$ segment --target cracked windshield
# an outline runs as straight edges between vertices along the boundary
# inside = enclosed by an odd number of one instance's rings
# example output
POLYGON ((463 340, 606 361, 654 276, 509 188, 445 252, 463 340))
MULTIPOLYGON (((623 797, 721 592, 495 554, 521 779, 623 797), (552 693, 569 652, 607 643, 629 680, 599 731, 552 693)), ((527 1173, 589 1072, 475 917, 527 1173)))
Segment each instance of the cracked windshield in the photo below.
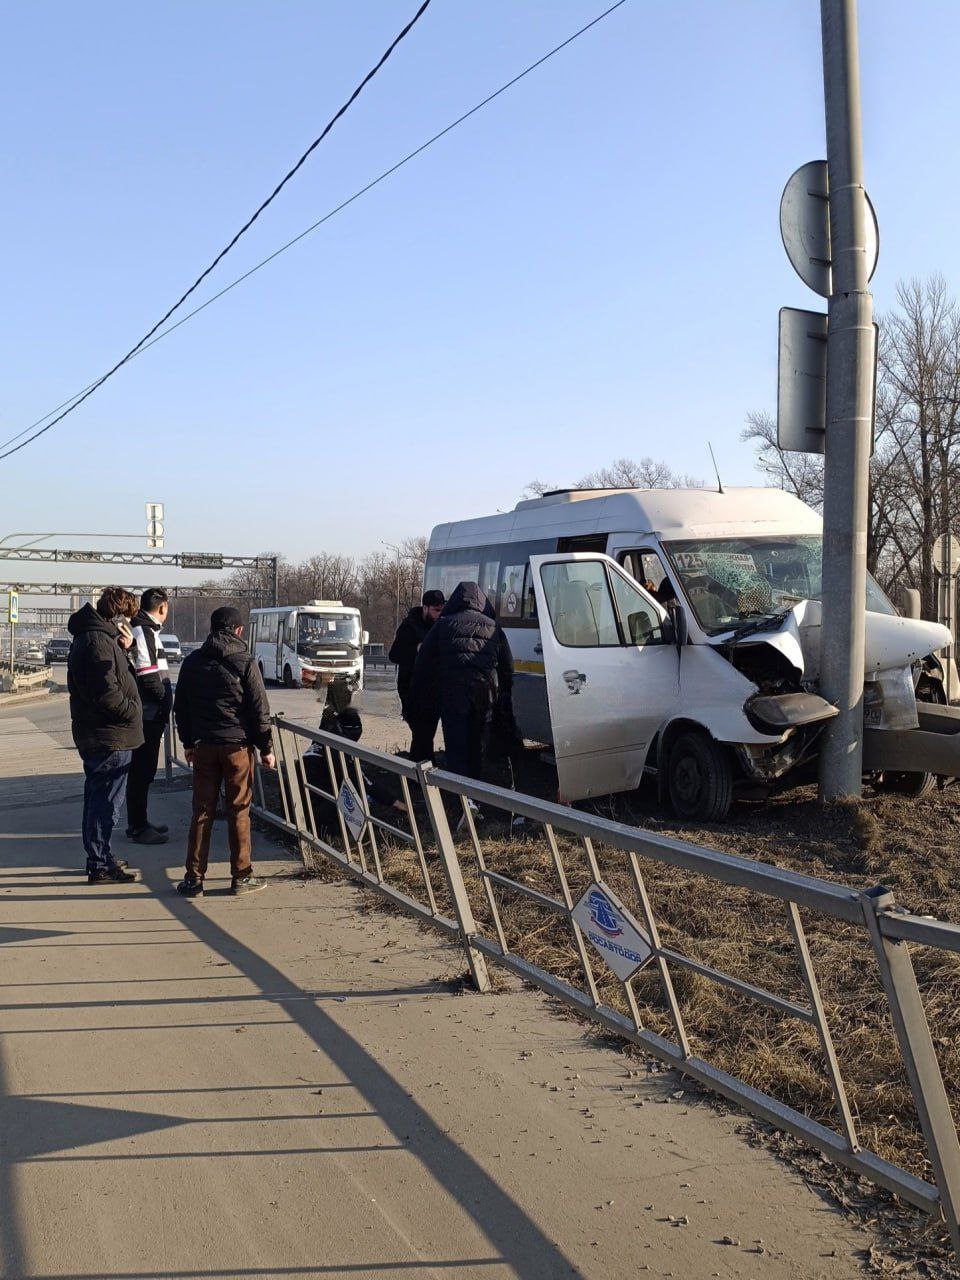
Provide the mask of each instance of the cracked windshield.
MULTIPOLYGON (((784 538, 736 538, 708 541, 681 541, 665 544, 698 622, 709 635, 736 628, 743 623, 783 613, 804 599, 820 600, 822 537, 815 535, 784 538)), ((891 615, 896 612, 875 580, 867 574, 866 609, 891 615)))

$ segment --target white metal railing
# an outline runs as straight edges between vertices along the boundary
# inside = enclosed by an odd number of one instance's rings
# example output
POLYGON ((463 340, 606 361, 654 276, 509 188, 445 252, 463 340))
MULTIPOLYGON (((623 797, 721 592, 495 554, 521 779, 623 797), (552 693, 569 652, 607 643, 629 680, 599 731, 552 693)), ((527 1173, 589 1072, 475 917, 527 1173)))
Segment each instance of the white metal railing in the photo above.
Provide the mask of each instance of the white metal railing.
MULTIPOLYGON (((960 926, 897 911, 887 889, 860 890, 643 830, 389 755, 276 716, 272 718, 277 774, 257 768, 254 812, 293 839, 307 864, 324 857, 428 925, 461 942, 475 987, 488 990, 487 961, 505 968, 763 1120, 802 1139, 835 1160, 926 1211, 943 1214, 955 1249, 960 1255, 960 1143, 910 955, 909 943, 960 953, 960 926), (874 962, 892 1022, 934 1181, 930 1182, 863 1148, 825 1010, 800 911, 822 914, 853 928, 874 962), (674 979, 677 973, 690 973, 815 1029, 835 1113, 836 1127, 822 1123, 693 1053, 674 979), (791 999, 663 943, 641 867, 641 859, 701 876, 718 886, 737 886, 783 907, 784 934, 796 962, 802 999, 791 999), (644 1025, 636 989, 639 973, 619 982, 626 1013, 603 999, 588 941, 573 914, 577 899, 573 885, 602 883, 601 854, 609 872, 630 888, 630 908, 651 943, 652 958, 643 975, 653 974, 672 1035, 662 1035, 644 1025), (522 956, 510 942, 499 902, 515 896, 566 923, 582 977, 579 985, 522 956), (556 887, 549 893, 491 866, 472 806, 535 824, 556 887), (347 780, 361 800, 366 823, 355 838, 335 800, 347 780), (371 805, 368 790, 375 778, 392 780, 392 803, 371 805)), ((168 777, 181 761, 174 731, 167 731, 166 762, 168 777)))

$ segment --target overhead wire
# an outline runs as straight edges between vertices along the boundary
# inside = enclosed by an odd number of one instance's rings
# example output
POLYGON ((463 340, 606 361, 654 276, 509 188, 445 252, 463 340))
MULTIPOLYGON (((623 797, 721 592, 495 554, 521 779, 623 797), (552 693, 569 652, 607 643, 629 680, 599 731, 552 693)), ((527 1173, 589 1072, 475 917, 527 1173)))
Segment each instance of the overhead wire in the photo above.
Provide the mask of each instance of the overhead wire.
MULTIPOLYGON (((157 332, 163 319, 114 368, 0 445, 0 461, 14 454, 54 426, 76 408, 126 362, 144 352, 223 297, 420 155, 624 5, 628 0, 617 1, 414 149, 341 202, 299 233, 161 332, 157 332), (6 447, 58 412, 58 417, 14 448, 6 447)), ((192 287, 177 306, 192 292, 192 287)), ((164 318, 169 319, 175 307, 164 318)))
MULTIPOLYGON (((421 19, 433 0, 423 0, 413 16, 393 39, 376 63, 366 74, 316 137, 247 220, 179 298, 135 345, 110 369, 76 397, 74 403, 66 402, 58 408, 65 409, 60 415, 15 448, 0 454, 0 459, 16 452, 57 424, 138 353, 216 268, 298 172, 388 60, 394 51, 421 19)), ((0 447, 4 449, 16 436, 0 447)))

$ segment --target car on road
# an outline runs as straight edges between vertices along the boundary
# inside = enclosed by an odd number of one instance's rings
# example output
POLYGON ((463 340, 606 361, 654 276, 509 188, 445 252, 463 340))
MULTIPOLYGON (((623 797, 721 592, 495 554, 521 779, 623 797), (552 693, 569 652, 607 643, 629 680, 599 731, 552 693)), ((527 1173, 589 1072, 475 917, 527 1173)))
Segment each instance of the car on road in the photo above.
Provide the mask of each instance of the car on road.
POLYGON ((57 637, 47 641, 44 652, 44 657, 47 664, 63 663, 67 661, 72 643, 69 637, 57 637))
POLYGON ((176 635, 168 634, 167 635, 161 634, 159 640, 168 662, 179 663, 183 661, 183 655, 179 639, 176 635))

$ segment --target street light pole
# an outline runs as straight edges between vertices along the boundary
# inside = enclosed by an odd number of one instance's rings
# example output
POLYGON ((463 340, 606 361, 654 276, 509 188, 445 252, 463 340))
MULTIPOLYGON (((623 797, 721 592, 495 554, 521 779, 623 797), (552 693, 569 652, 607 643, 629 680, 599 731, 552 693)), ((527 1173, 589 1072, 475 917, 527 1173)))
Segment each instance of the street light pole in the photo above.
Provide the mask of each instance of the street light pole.
POLYGON ((832 276, 828 317, 822 593, 821 685, 822 695, 838 708, 838 716, 827 724, 820 756, 820 800, 826 802, 862 794, 864 643, 869 475, 874 399, 875 335, 872 297, 867 286, 872 265, 867 253, 867 203, 863 179, 860 86, 856 0, 821 0, 832 276))

